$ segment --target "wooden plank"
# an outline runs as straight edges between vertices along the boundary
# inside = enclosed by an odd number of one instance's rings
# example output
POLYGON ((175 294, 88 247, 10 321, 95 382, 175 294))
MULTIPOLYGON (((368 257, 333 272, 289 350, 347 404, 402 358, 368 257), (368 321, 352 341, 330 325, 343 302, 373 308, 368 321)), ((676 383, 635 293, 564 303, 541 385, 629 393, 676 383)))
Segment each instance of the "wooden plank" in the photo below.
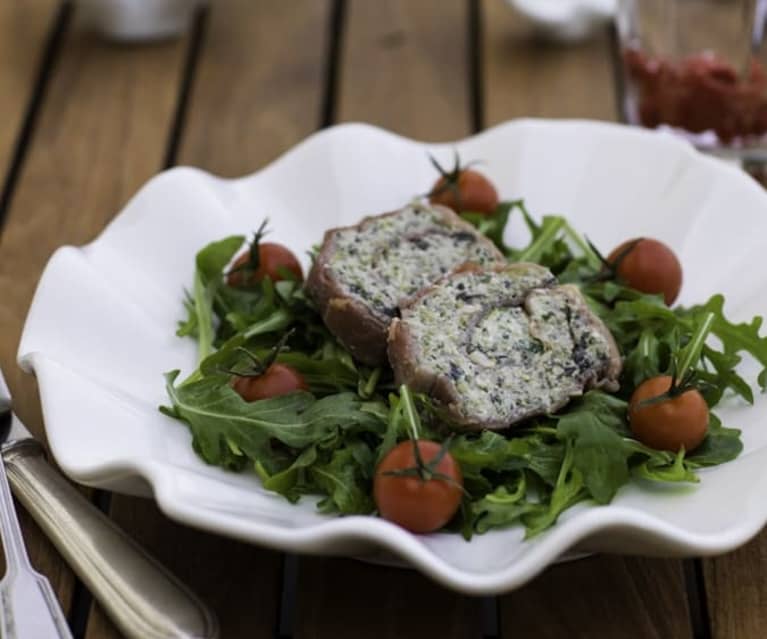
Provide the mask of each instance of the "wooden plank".
POLYGON ((372 565, 353 560, 312 558, 301 560, 299 576, 300 589, 296 635, 300 639, 350 638, 381 639, 394 639, 435 637, 462 639, 482 636, 479 600, 454 595, 413 570, 372 565))
POLYGON ((767 581, 764 576, 767 569, 767 532, 762 532, 753 541, 732 553, 719 557, 703 559, 703 572, 713 639, 760 639, 764 636, 767 625, 767 581))
POLYGON ((59 0, 4 0, 0 5, 0 120, 3 124, 0 128, 0 180, 4 180, 10 167, 14 151, 29 104, 42 59, 47 38, 58 15, 59 0))
POLYGON ((344 32, 340 70, 341 87, 338 93, 338 120, 343 121, 363 120, 414 138, 433 141, 457 139, 470 133, 471 124, 468 79, 468 11, 466 2, 455 0, 420 0, 416 2, 389 0, 374 2, 351 0, 348 4, 347 24, 344 32))
MULTIPOLYGON (((389 0, 375 3, 352 0, 349 4, 341 54, 338 99, 338 119, 368 121, 419 139, 438 140, 457 139, 470 133, 471 116, 469 106, 467 4, 459 0, 389 0)), ((479 600, 461 596, 442 588, 414 571, 368 565, 357 561, 323 558, 311 558, 300 561, 298 599, 299 617, 295 635, 301 639, 357 638, 476 637, 481 635, 479 600)))
POLYGON ((229 0, 211 6, 208 26, 181 144, 178 163, 196 165, 223 176, 238 176, 252 172, 267 164, 320 126, 325 74, 326 33, 330 18, 330 0, 292 0, 288 3, 256 3, 245 0, 229 0))
MULTIPOLYGON (((151 500, 132 498, 115 494, 112 499, 111 517, 185 583, 208 605, 215 611, 220 621, 222 638, 233 639, 270 636, 276 616, 280 563, 278 554, 220 536, 210 534, 172 522, 165 517, 151 500)), ((86 639, 120 639, 122 635, 105 615, 99 605, 94 603, 87 625, 86 639)))
MULTIPOLYGON (((500 599, 503 636, 569 637, 654 638, 690 637, 691 629, 682 562, 676 561, 597 556, 551 568, 527 586, 500 599)), ((585 117, 613 120, 616 116, 609 44, 606 35, 583 43, 567 46, 547 44, 535 38, 531 25, 508 8, 502 0, 489 0, 482 4, 484 79, 484 121, 489 125, 518 116, 585 117)))
POLYGON ((613 120, 617 117, 608 37, 606 31, 602 36, 580 43, 568 45, 553 45, 538 38, 531 24, 522 16, 512 10, 504 0, 488 0, 482 3, 484 44, 484 122, 487 127, 514 117, 587 118, 613 120))
POLYGON ((686 601, 684 579, 678 562, 609 556, 596 556, 552 567, 525 587, 501 598, 501 626, 504 637, 535 637, 539 639, 589 639, 593 637, 608 637, 612 639, 689 639, 692 635, 686 601))
MULTIPOLYGON (((232 0, 211 5, 180 146, 179 163, 195 165, 222 175, 241 175, 256 170, 319 127, 324 78, 323 55, 326 49, 325 29, 329 19, 330 2, 305 0, 282 3, 254 3, 250 0, 232 0)), ((269 636, 276 620, 281 572, 281 555, 258 547, 179 526, 168 521, 149 501, 114 495, 111 510, 112 518, 135 536, 214 608, 222 625, 221 635, 228 639, 269 636)), ((120 636, 97 606, 89 621, 87 639, 106 639, 120 636)))
MULTIPOLYGON (((33 379, 21 373, 15 365, 15 354, 25 315, 38 278, 50 254, 63 243, 84 244, 94 236, 144 180, 160 167, 166 142, 166 134, 175 103, 183 46, 182 42, 148 48, 115 47, 73 30, 65 36, 11 204, 3 234, 0 255, 0 364, 5 372, 20 416, 37 436, 44 437, 39 401, 33 379)), ((74 578, 49 543, 25 514, 22 524, 33 564, 51 579, 63 604, 68 607, 74 578)))

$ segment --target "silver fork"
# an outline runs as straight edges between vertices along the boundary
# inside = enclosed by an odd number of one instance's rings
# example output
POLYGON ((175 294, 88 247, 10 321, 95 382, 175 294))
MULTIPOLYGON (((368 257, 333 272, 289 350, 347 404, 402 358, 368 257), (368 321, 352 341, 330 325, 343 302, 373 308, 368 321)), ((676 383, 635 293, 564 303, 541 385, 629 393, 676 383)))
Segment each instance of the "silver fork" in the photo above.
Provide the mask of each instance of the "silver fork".
MULTIPOLYGON (((68 625, 57 598, 47 578, 33 569, 27 554, 9 486, 4 462, 0 459, 0 532, 6 563, 6 572, 0 583, 0 637, 7 639, 72 638, 68 625)), ((10 429, 11 423, 10 404, 0 395, 0 441, 4 441, 10 429)))

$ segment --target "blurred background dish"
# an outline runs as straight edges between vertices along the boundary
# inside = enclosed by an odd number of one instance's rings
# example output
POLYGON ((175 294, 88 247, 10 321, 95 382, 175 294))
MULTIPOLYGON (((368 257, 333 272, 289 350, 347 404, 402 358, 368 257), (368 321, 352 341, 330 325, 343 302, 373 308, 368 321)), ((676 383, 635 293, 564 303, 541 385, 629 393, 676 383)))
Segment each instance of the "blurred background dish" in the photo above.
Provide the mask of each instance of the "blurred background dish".
POLYGON ((508 4, 527 17, 535 24, 541 34, 551 39, 563 42, 572 42, 581 40, 591 36, 612 19, 616 6, 616 0, 507 0, 508 4))
POLYGON ((702 150, 752 160, 767 161, 767 71, 763 47, 766 3, 762 0, 619 0, 616 20, 623 70, 623 92, 621 103, 624 119, 629 123, 650 128, 665 128, 683 136, 702 150))
POLYGON ((78 18, 85 24, 100 33, 105 37, 113 40, 127 42, 155 41, 181 36, 191 25, 193 15, 199 6, 206 4, 207 0, 78 0, 78 18))

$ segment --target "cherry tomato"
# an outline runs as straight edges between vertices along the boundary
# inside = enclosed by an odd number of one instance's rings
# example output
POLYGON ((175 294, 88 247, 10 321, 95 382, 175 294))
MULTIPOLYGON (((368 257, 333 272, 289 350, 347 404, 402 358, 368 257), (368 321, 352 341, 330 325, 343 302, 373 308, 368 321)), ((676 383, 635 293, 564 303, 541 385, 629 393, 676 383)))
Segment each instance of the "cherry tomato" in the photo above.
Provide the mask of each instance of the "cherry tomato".
MULTIPOLYGON (((375 501, 381 516, 415 533, 428 533, 441 528, 454 516, 461 502, 463 491, 463 478, 459 465, 447 451, 434 470, 451 480, 433 477, 424 479, 419 476, 399 476, 387 474, 387 472, 417 468, 417 462, 414 451, 414 442, 407 440, 397 445, 386 455, 376 469, 373 490, 375 501)), ((425 465, 435 458, 441 450, 441 443, 419 439, 415 444, 425 465)))
POLYGON ((709 420, 709 409, 701 393, 694 389, 688 390, 675 397, 663 400, 656 403, 639 406, 640 402, 656 397, 666 392, 671 388, 672 380, 671 376, 658 376, 646 380, 636 388, 629 402, 629 418, 631 430, 639 441, 654 449, 678 452, 682 446, 688 452, 698 447, 706 436, 709 420))
POLYGON ((464 169, 454 173, 444 175, 437 180, 430 193, 429 199, 431 203, 444 205, 458 212, 468 211, 483 213, 490 215, 494 213, 499 203, 498 195, 494 186, 485 176, 478 172, 470 169, 464 169))
POLYGON ((677 297, 682 283, 682 268, 677 258, 671 249, 660 241, 647 238, 641 238, 625 242, 612 251, 606 261, 617 266, 616 274, 631 287, 639 291, 650 294, 662 294, 667 305, 671 305, 677 297))
POLYGON ((309 391, 308 386, 302 375, 292 367, 279 363, 272 363, 261 376, 234 376, 232 383, 232 387, 244 400, 249 402, 281 396, 300 390, 309 391))
POLYGON ((304 279, 300 264, 294 254, 282 244, 263 242, 258 244, 259 265, 255 270, 246 268, 237 271, 238 268, 248 264, 251 259, 250 249, 238 256, 227 276, 228 285, 234 287, 244 287, 251 286, 259 282, 267 275, 273 281, 278 281, 286 279, 282 272, 287 271, 293 274, 300 282, 304 279))

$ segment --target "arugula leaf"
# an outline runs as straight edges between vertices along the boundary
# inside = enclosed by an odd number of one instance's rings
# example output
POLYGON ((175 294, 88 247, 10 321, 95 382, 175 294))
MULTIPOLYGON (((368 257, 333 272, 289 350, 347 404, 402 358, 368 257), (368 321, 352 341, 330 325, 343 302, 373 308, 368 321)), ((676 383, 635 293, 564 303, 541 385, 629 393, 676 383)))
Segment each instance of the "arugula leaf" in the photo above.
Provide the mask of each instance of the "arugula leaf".
POLYGON ((632 387, 636 387, 645 380, 658 375, 662 373, 664 369, 661 364, 662 361, 668 361, 670 357, 670 349, 663 349, 664 343, 651 329, 643 329, 640 334, 636 346, 627 356, 624 360, 624 377, 629 379, 632 387))
POLYGON ((378 450, 376 464, 380 463, 383 458, 396 444, 401 439, 407 438, 408 426, 405 420, 402 404, 400 398, 397 394, 391 393, 388 398, 389 406, 389 410, 386 430, 378 450))
POLYGON ((625 421, 626 403, 619 399, 600 391, 590 391, 565 413, 555 417, 558 422, 557 432, 560 438, 572 444, 572 457, 574 469, 582 476, 584 485, 596 502, 603 504, 608 503, 620 487, 627 482, 629 477, 628 458, 632 452, 623 444, 623 436, 627 430, 625 421))
POLYGON ((728 320, 724 314, 724 297, 719 294, 711 297, 704 305, 690 309, 690 314, 698 314, 713 312, 715 317, 711 332, 720 339, 724 348, 724 353, 729 355, 746 352, 753 356, 763 367, 759 379, 762 391, 767 391, 767 335, 761 337, 760 332, 763 321, 762 317, 754 317, 751 322, 736 324, 728 320))
POLYGON ((245 237, 241 235, 225 237, 224 239, 212 242, 197 253, 195 260, 196 268, 205 283, 219 280, 223 276, 225 268, 245 241, 245 237))
POLYGON ((740 430, 723 427, 719 418, 711 412, 710 417, 708 434, 699 447, 686 456, 687 467, 694 468, 718 465, 734 459, 742 452, 743 446, 740 436, 740 430))
MULTIPOLYGON (((276 361, 290 366, 301 373, 311 392, 320 396, 341 392, 357 392, 361 378, 354 365, 350 368, 348 362, 332 355, 325 357, 322 351, 311 356, 301 352, 285 351, 276 356, 276 361)), ((270 354, 271 348, 253 348, 244 335, 238 334, 223 345, 221 349, 204 360, 200 365, 200 369, 204 375, 216 375, 228 370, 238 371, 246 369, 251 363, 249 357, 240 349, 244 347, 263 362, 270 354)))
POLYGON ((302 449, 334 433, 336 429, 349 432, 365 431, 382 434, 386 424, 380 417, 380 412, 372 410, 353 393, 341 393, 316 400, 310 393, 300 392, 255 402, 246 402, 229 386, 227 377, 211 376, 179 386, 173 386, 179 371, 174 371, 166 375, 168 395, 172 403, 173 416, 186 421, 192 432, 195 449, 207 463, 218 464, 227 457, 228 441, 232 441, 243 454, 253 459, 259 459, 269 454, 269 440, 273 438, 292 448, 302 449))
MULTIPOLYGON (((300 372, 309 386, 312 392, 321 395, 336 392, 352 391, 357 393, 362 378, 356 368, 350 368, 347 362, 334 357, 326 358, 317 358, 297 352, 284 352, 277 357, 277 361, 288 365, 300 372)), ((371 397, 373 393, 368 393, 366 397, 371 397)))
POLYGON ((378 388, 383 371, 381 367, 377 367, 371 371, 369 375, 365 377, 364 373, 358 375, 357 386, 358 395, 364 399, 368 399, 372 397, 378 388))
POLYGON ((183 307, 187 314, 187 318, 178 322, 177 327, 176 336, 181 337, 190 336, 196 338, 198 337, 198 317, 197 317, 195 301, 190 292, 186 289, 184 292, 183 307))
POLYGON ((508 250, 504 242, 503 236, 508 220, 510 214, 513 209, 523 204, 521 200, 513 201, 500 202, 491 216, 485 213, 469 212, 461 212, 461 217, 476 227, 479 232, 491 239, 498 248, 504 252, 508 250))
POLYGON ((456 437, 451 444, 450 453, 463 469, 470 470, 478 470, 509 471, 522 469, 528 467, 528 460, 524 457, 530 451, 524 439, 509 439, 495 432, 485 430, 479 436, 463 435, 456 437))
POLYGON ((481 498, 494 490, 498 483, 506 481, 510 475, 523 469, 532 477, 536 477, 543 486, 554 486, 558 478, 564 455, 564 445, 551 437, 546 438, 537 432, 509 437, 493 431, 484 431, 478 435, 460 435, 453 440, 450 447, 450 453, 459 464, 462 470, 465 487, 474 498, 481 498))
POLYGON ((208 245, 199 252, 196 257, 196 266, 191 297, 187 295, 185 306, 189 316, 187 320, 182 323, 177 334, 186 335, 195 335, 198 340, 200 362, 213 351, 214 337, 214 318, 213 305, 216 290, 220 287, 224 273, 224 269, 244 242, 244 236, 231 236, 219 241, 213 242, 208 245))
POLYGON ((598 285, 590 284, 584 287, 592 302, 592 306, 608 327, 625 356, 621 395, 628 397, 636 386, 649 377, 672 372, 672 358, 686 352, 697 381, 705 383, 701 390, 710 406, 715 406, 726 391, 731 390, 749 402, 753 403, 753 392, 749 385, 735 370, 743 352, 750 354, 765 366, 760 375, 760 382, 767 382, 767 336, 760 337, 761 318, 756 318, 749 324, 733 324, 723 314, 723 297, 714 295, 706 304, 687 309, 683 308, 668 309, 659 297, 646 295, 620 287, 614 300, 605 299, 606 282, 598 285), (711 333, 718 338, 718 345, 709 341, 699 349, 691 350, 689 341, 712 312, 711 333))
POLYGON ((471 530, 464 533, 476 532, 481 534, 493 528, 505 527, 518 522, 524 515, 534 512, 539 506, 526 500, 526 485, 524 473, 518 473, 515 481, 509 485, 503 484, 497 487, 494 491, 475 501, 470 504, 470 512, 471 530))
POLYGON ((256 467, 264 488, 279 493, 292 502, 296 502, 302 494, 308 492, 303 479, 305 469, 317 461, 317 446, 309 446, 300 453, 289 467, 270 476, 265 471, 263 465, 257 465, 256 467))
POLYGON ((703 359, 714 367, 715 373, 709 373, 705 371, 699 371, 697 375, 717 390, 717 394, 709 396, 709 403, 715 405, 719 402, 724 389, 728 387, 750 404, 754 404, 754 396, 750 385, 740 376, 735 372, 735 368, 742 358, 738 355, 733 353, 721 353, 708 346, 704 346, 702 354, 703 359))
POLYGON ((564 458, 565 452, 565 445, 559 441, 544 439, 543 437, 534 435, 525 439, 529 449, 525 457, 528 463, 529 470, 542 480, 544 484, 552 487, 556 484, 564 458))
POLYGON ((526 527, 526 539, 536 536, 554 524, 563 511, 588 497, 588 493, 583 484, 583 477, 579 469, 574 467, 575 458, 573 440, 567 440, 564 456, 556 484, 547 501, 544 500, 528 513, 523 515, 522 519, 526 527))
POLYGON ((686 462, 684 450, 680 450, 676 455, 663 451, 651 451, 647 459, 632 470, 639 477, 653 481, 664 482, 686 482, 695 483, 699 481, 697 477, 686 462))
POLYGON ((512 254, 516 261, 533 262, 546 265, 554 266, 556 261, 547 255, 547 250, 550 254, 554 249, 555 254, 561 253, 568 250, 558 246, 555 241, 560 232, 565 226, 566 222, 561 216, 545 216, 540 227, 536 226, 533 241, 526 247, 512 254))
POLYGON ((373 504, 369 482, 364 481, 366 468, 372 465, 372 454, 365 444, 359 441, 334 451, 328 464, 310 466, 309 472, 316 484, 328 497, 318 505, 321 512, 337 512, 345 514, 366 514, 373 511, 373 504))

